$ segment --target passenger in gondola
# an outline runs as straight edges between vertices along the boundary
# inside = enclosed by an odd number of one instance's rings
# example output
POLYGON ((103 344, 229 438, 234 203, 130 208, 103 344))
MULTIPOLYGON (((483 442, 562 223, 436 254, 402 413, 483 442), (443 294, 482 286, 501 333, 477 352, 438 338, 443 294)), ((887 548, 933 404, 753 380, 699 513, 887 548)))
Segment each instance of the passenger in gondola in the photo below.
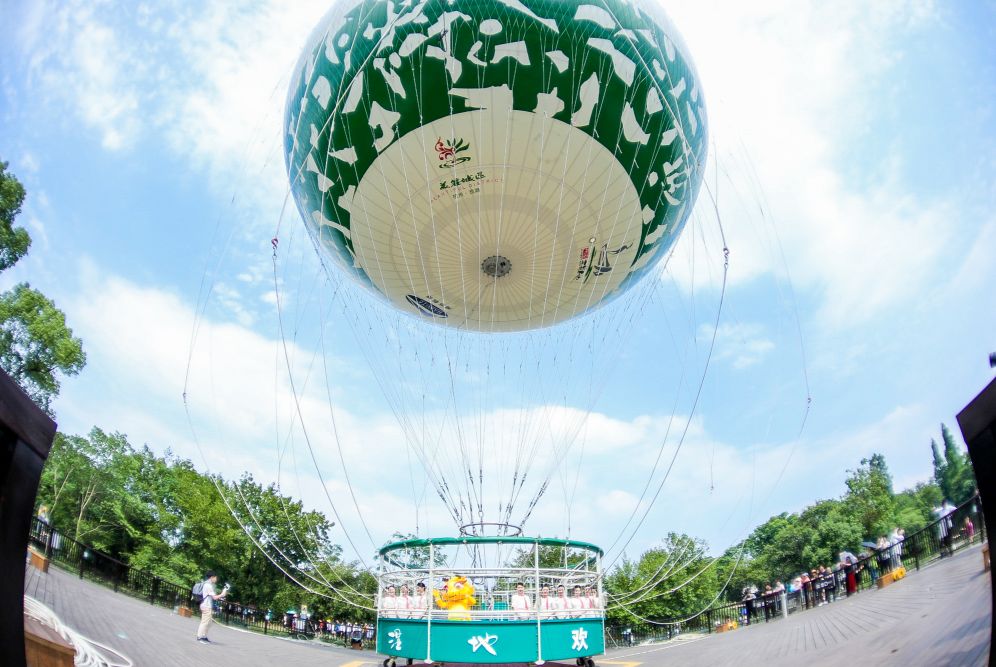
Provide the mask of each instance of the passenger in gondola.
POLYGON ((407 584, 403 584, 400 589, 400 593, 397 599, 398 618, 412 618, 411 609, 412 600, 407 584))
POLYGON ((585 594, 588 601, 588 606, 585 608, 592 610, 602 610, 603 605, 599 597, 597 589, 589 586, 585 590, 585 594))
POLYGON ((425 583, 419 582, 416 586, 416 591, 411 600, 410 609, 412 618, 426 618, 427 611, 429 607, 429 598, 427 594, 427 589, 425 583))
POLYGON ((554 604, 554 600, 550 597, 550 590, 548 585, 543 585, 540 591, 540 597, 537 603, 540 618, 546 619, 554 617, 554 612, 556 608, 554 604))
POLYGON ((524 584, 520 582, 516 584, 515 591, 511 597, 510 604, 514 619, 524 620, 528 619, 532 616, 531 612, 533 608, 533 603, 531 597, 526 595, 524 584))
POLYGON ((575 585, 572 591, 572 594, 568 601, 570 610, 571 610, 570 616, 576 618, 584 617, 584 599, 580 585, 575 585))
POLYGON ((572 615, 569 613, 570 607, 569 601, 567 597, 566 589, 564 585, 559 585, 557 588, 557 596, 553 599, 555 613, 554 618, 568 618, 572 615))
POLYGON ((580 597, 581 609, 581 617, 593 616, 592 610, 594 607, 594 601, 592 594, 591 587, 585 587, 580 597))
POLYGON ((382 616, 389 617, 397 617, 398 609, 398 600, 396 596, 396 589, 392 584, 386 587, 380 601, 379 610, 382 616))

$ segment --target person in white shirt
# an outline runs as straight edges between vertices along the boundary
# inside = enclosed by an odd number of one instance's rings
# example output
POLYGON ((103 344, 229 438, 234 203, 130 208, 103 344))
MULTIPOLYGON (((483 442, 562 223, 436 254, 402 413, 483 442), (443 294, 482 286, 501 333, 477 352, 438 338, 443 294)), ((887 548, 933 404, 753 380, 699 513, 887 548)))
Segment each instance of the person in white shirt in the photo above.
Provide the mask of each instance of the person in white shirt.
POLYGON ((539 611, 540 618, 551 618, 554 616, 555 602, 549 595, 550 591, 549 586, 545 585, 541 587, 540 596, 537 602, 537 608, 539 611))
POLYGON ((940 541, 940 553, 941 557, 953 554, 952 538, 953 520, 951 516, 954 512, 956 508, 945 499, 940 507, 934 509, 933 511, 938 518, 937 527, 938 536, 940 541))
POLYGON ((894 567, 903 567, 902 558, 903 546, 903 542, 905 538, 905 532, 903 528, 897 528, 894 530, 893 551, 894 567))
POLYGON ((569 608, 569 603, 566 594, 566 588, 562 585, 557 586, 557 595, 553 602, 553 607, 556 612, 553 617, 560 618, 566 618, 570 616, 567 612, 569 608))
POLYGON ((576 618, 584 617, 584 599, 580 585, 577 585, 573 588, 571 597, 568 600, 568 606, 570 610, 569 616, 576 618))
POLYGON ((411 598, 408 586, 404 584, 400 588, 400 593, 397 599, 398 618, 411 618, 412 599, 411 598))
POLYGON ((429 607, 429 599, 427 593, 426 585, 421 582, 416 585, 416 594, 412 596, 410 608, 412 618, 425 618, 429 607))
POLYGON ((586 609, 595 610, 601 610, 603 607, 599 598, 597 590, 591 587, 587 587, 585 591, 585 595, 588 601, 586 609))
POLYGON ((205 644, 210 642, 207 636, 208 630, 212 621, 213 613, 213 604, 215 600, 223 600, 227 594, 229 590, 227 586, 223 589, 221 593, 217 593, 215 588, 218 578, 215 572, 209 570, 205 575, 205 580, 202 585, 201 596, 202 594, 202 600, 200 604, 201 619, 196 636, 197 641, 205 644))
POLYGON ((530 612, 533 608, 533 604, 531 598, 525 594, 524 584, 518 583, 516 586, 515 592, 511 597, 510 607, 516 619, 524 620, 530 618, 530 612))
MULTIPOLYGON (((396 588, 392 585, 386 588, 384 593, 381 598, 380 603, 379 610, 382 616, 389 617, 396 617, 398 608, 398 600, 396 596, 396 588)), ((348 626, 347 633, 352 632, 352 628, 348 626)))

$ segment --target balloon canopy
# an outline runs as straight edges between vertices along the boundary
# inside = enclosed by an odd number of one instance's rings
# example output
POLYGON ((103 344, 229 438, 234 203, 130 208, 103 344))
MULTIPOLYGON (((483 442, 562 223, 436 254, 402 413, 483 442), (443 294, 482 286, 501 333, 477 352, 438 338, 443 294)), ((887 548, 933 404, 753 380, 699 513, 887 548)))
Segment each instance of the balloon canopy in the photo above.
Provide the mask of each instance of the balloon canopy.
POLYGON ((368 0, 338 4, 314 31, 292 80, 286 112, 286 160, 294 198, 319 251, 399 309, 446 326, 485 332, 527 330, 553 325, 598 306, 626 289, 664 258, 688 217, 700 184, 707 144, 705 107, 695 71, 676 29, 649 3, 601 0, 589 4, 548 0, 495 0, 392 2, 368 0))

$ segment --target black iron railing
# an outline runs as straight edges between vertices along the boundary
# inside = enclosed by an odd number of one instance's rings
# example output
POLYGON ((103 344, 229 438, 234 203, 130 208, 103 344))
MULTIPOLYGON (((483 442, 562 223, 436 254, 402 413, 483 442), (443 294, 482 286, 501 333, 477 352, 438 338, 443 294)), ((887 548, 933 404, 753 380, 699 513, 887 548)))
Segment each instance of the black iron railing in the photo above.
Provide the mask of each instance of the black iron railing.
MULTIPOLYGON (((196 612, 198 606, 192 602, 191 590, 194 583, 185 586, 131 566, 105 553, 65 535, 41 519, 34 517, 29 537, 29 545, 65 570, 76 572, 81 579, 85 578, 112 587, 115 591, 146 600, 152 604, 176 610, 184 606, 196 612)), ((214 621, 266 634, 276 634, 303 639, 318 639, 330 642, 347 642, 348 638, 338 636, 327 624, 274 613, 236 602, 216 601, 214 621)))
MULTIPOLYGON (((651 619, 653 624, 606 625, 607 640, 610 645, 618 646, 665 640, 686 632, 713 632, 735 623, 739 626, 767 622, 823 604, 833 603, 847 594, 846 576, 843 571, 812 580, 798 590, 758 595, 755 599, 713 606, 691 619, 651 619)), ((177 609, 184 606, 194 609, 198 606, 191 603, 191 586, 184 586, 136 568, 67 536, 36 516, 32 523, 28 544, 65 569, 77 572, 79 576, 110 586, 116 591, 146 600, 151 604, 177 609)), ((899 546, 889 545, 889 566, 873 552, 857 560, 856 589, 860 591, 875 585, 877 578, 899 565, 915 570, 972 543, 985 540, 985 525, 980 500, 976 497, 956 508, 949 518, 951 525, 945 537, 940 518, 914 534, 906 536, 899 546), (967 516, 975 527, 974 535, 969 536, 963 529, 967 516)), ((349 633, 337 632, 326 623, 261 610, 256 607, 235 602, 217 602, 214 619, 219 622, 263 633, 336 642, 349 643, 349 633)))
MULTIPOLYGON (((692 619, 654 618, 651 623, 635 623, 629 626, 607 625, 607 639, 609 645, 622 646, 669 639, 681 633, 710 633, 725 629, 736 623, 737 627, 773 621, 785 616, 826 604, 831 604, 847 596, 847 581, 846 570, 829 572, 805 583, 797 590, 788 590, 784 593, 760 593, 753 599, 714 605, 692 619)), ((986 540, 985 525, 980 499, 976 496, 955 509, 947 518, 952 526, 943 532, 940 518, 882 551, 887 551, 888 558, 879 558, 881 551, 875 550, 856 559, 855 593, 877 585, 877 579, 899 567, 914 571, 971 544, 986 540), (965 518, 970 519, 974 529, 971 535, 965 528, 965 518)), ((797 577, 797 573, 780 581, 791 582, 797 577)))

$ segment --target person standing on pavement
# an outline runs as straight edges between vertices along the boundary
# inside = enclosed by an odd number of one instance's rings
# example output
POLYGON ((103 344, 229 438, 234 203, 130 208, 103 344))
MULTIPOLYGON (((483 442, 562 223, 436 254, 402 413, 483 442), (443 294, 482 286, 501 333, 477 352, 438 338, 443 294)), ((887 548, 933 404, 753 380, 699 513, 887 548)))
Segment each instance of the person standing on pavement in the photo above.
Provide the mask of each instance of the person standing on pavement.
POLYGON ((229 587, 226 585, 221 593, 217 593, 215 588, 218 578, 215 572, 209 570, 205 575, 205 580, 202 587, 201 593, 202 599, 200 604, 201 618, 196 637, 197 641, 205 644, 211 643, 207 636, 208 630, 212 621, 213 613, 213 604, 215 600, 223 600, 229 591, 229 587))

